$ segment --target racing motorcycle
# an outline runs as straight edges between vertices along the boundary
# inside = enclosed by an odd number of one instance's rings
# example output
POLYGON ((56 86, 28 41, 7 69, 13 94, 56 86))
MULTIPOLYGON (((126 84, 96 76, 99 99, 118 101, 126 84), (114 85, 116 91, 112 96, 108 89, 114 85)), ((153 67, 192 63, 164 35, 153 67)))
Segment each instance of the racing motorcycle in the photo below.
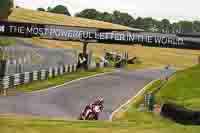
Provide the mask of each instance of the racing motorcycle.
POLYGON ((102 112, 101 106, 97 105, 95 105, 91 108, 89 108, 84 112, 83 110, 79 118, 79 120, 98 120, 99 113, 102 112))

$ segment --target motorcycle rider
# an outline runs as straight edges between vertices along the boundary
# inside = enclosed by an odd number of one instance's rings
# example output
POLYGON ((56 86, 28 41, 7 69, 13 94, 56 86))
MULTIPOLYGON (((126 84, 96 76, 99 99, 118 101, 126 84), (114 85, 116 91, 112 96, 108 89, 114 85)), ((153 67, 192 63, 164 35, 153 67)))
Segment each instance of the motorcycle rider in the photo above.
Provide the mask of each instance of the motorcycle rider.
POLYGON ((103 110, 104 106, 103 107, 104 99, 101 97, 97 97, 94 102, 86 106, 83 112, 82 113, 82 114, 85 118, 85 114, 88 109, 93 109, 93 107, 98 106, 100 106, 100 110, 103 110))

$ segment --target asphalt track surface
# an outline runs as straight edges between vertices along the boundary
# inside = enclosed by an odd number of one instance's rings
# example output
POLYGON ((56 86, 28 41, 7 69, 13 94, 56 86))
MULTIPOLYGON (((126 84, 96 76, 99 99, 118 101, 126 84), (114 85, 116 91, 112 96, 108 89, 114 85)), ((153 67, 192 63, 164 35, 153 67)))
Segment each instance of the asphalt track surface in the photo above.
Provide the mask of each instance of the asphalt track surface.
POLYGON ((34 93, 24 94, 20 94, 16 96, 4 97, 0 97, 0 113, 11 113, 17 114, 39 116, 46 117, 59 118, 63 118, 69 120, 76 120, 80 113, 83 108, 89 103, 97 96, 103 96, 105 100, 105 105, 104 103, 105 108, 103 112, 100 116, 100 120, 108 120, 112 112, 131 98, 145 86, 153 80, 158 78, 164 75, 168 75, 172 74, 175 70, 156 69, 154 70, 147 70, 128 72, 124 70, 119 70, 108 74, 96 76, 96 77, 79 80, 68 84, 61 87, 42 91, 34 93))

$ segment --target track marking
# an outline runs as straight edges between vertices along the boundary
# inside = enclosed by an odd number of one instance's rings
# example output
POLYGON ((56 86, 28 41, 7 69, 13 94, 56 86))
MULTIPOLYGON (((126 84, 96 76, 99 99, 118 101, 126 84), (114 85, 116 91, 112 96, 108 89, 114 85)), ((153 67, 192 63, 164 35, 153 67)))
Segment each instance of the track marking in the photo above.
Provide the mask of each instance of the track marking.
POLYGON ((129 104, 131 102, 139 95, 144 91, 155 82, 159 80, 160 79, 155 79, 157 80, 153 80, 145 86, 144 85, 143 89, 140 90, 134 97, 130 99, 125 103, 119 107, 113 112, 112 113, 110 116, 109 120, 112 121, 114 115, 118 112, 125 106, 129 104))
POLYGON ((28 94, 32 94, 41 92, 50 90, 64 86, 69 84, 75 82, 82 80, 91 78, 102 75, 110 74, 111 73, 115 73, 113 72, 106 72, 102 73, 90 76, 81 78, 67 82, 63 84, 52 87, 45 89, 32 92, 28 92, 28 94))

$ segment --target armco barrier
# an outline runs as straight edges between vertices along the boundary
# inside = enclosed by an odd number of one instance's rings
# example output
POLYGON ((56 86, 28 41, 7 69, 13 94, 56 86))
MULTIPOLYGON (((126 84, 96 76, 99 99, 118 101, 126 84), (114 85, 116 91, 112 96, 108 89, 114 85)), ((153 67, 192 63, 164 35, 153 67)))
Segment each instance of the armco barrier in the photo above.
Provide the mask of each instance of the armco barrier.
POLYGON ((24 75, 24 82, 22 83, 29 83, 31 80, 30 81, 31 77, 31 76, 29 72, 25 72, 24 75))
POLYGON ((69 72, 75 72, 77 69, 77 65, 75 64, 71 65, 68 65, 56 67, 49 68, 48 70, 42 70, 38 71, 28 72, 17 74, 12 75, 10 76, 6 76, 1 79, 0 80, 0 89, 4 89, 12 88, 18 85, 30 83, 33 81, 41 80, 45 80, 49 78, 55 77, 61 75, 62 75, 69 72))
POLYGON ((49 68, 48 73, 48 78, 52 78, 53 76, 53 69, 51 68, 49 68))

